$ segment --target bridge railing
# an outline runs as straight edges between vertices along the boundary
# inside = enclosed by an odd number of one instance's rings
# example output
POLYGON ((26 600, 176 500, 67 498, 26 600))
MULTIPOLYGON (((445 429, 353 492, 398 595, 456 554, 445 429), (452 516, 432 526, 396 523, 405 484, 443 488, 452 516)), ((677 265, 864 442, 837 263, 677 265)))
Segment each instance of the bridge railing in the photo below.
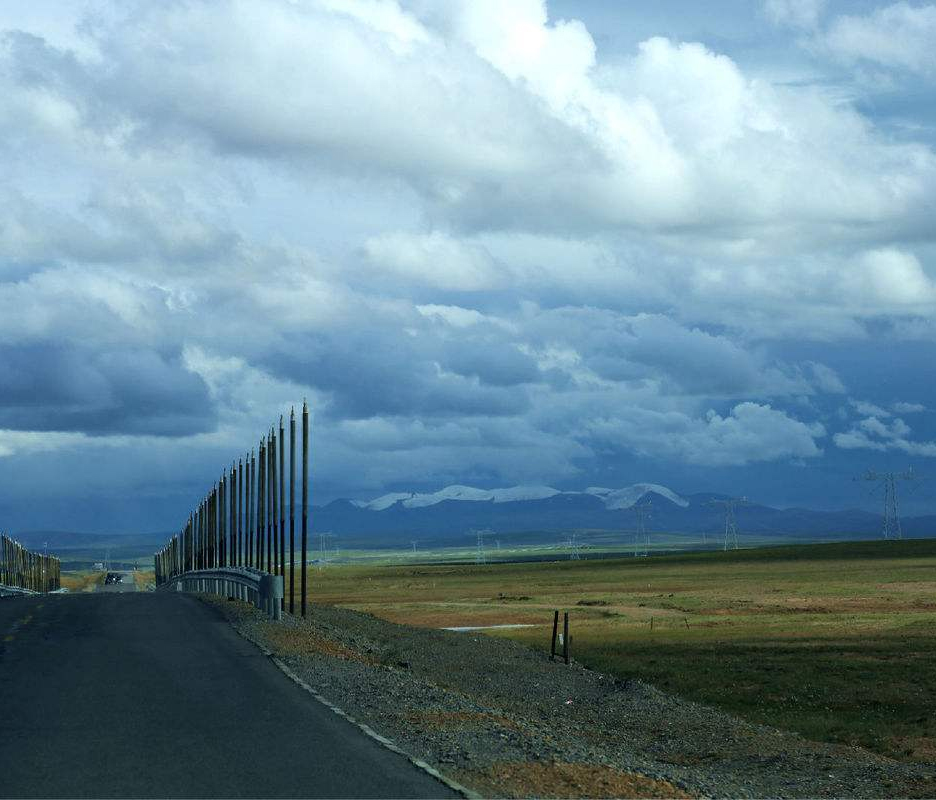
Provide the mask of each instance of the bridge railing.
POLYGON ((252 604, 269 614, 273 619, 282 619, 283 583, 282 577, 250 568, 230 568, 195 570, 168 579, 161 587, 177 591, 209 593, 225 597, 232 597, 252 604))
POLYGON ((5 535, 0 535, 0 594, 22 594, 45 593, 58 590, 61 585, 61 569, 60 560, 54 556, 32 552, 18 542, 5 535))
POLYGON ((185 524, 154 557, 157 588, 167 587, 182 591, 206 591, 250 600, 279 618, 288 605, 289 612, 294 614, 298 592, 301 615, 307 614, 307 576, 309 453, 309 409, 304 401, 301 416, 301 500, 300 585, 296 586, 296 555, 297 422, 294 410, 289 413, 289 481, 286 480, 286 433, 283 418, 260 440, 259 449, 232 463, 189 516, 185 524), (286 544, 287 510, 289 518, 288 555, 286 544), (288 594, 284 591, 288 576, 288 594))

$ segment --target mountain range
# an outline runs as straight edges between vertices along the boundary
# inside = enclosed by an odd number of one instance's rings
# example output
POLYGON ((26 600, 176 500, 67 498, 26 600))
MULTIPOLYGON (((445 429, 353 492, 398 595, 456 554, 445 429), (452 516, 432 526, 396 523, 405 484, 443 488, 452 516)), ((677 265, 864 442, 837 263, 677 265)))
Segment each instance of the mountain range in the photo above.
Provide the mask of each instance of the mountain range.
MULTIPOLYGON (((638 522, 634 507, 641 506, 647 531, 719 536, 725 530, 724 496, 710 493, 682 495, 663 485, 639 483, 620 488, 589 487, 581 491, 561 491, 548 486, 517 486, 499 489, 483 489, 455 484, 432 493, 396 492, 367 501, 341 499, 310 509, 310 528, 316 547, 318 533, 334 532, 343 547, 407 547, 413 539, 430 546, 463 546, 472 542, 474 529, 494 530, 499 537, 518 542, 554 541, 556 533, 574 530, 633 532, 638 522)), ((735 513, 742 540, 745 534, 771 535, 804 541, 837 538, 871 538, 881 535, 881 515, 861 510, 823 511, 801 508, 780 509, 752 502, 739 503, 735 513)), ((134 554, 150 554, 172 533, 124 534, 89 534, 26 530, 15 536, 29 547, 41 548, 48 544, 49 551, 127 549, 131 544, 134 554)), ((909 538, 936 535, 936 515, 902 519, 903 535, 909 538)))
MULTIPOLYGON (((430 493, 392 493, 367 501, 337 500, 313 510, 312 530, 331 531, 350 544, 366 541, 405 542, 407 537, 416 537, 434 544, 466 544, 473 529, 490 529, 500 534, 567 531, 573 529, 634 530, 637 519, 634 506, 642 506, 647 530, 696 534, 725 532, 724 495, 708 494, 682 495, 660 484, 640 483, 616 489, 592 486, 581 491, 562 491, 546 486, 519 486, 491 490, 455 485, 430 493)), ((735 516, 741 533, 787 535, 801 539, 836 537, 860 538, 880 535, 881 515, 860 510, 822 511, 799 508, 781 509, 746 501, 737 505, 735 516)), ((903 519, 905 536, 927 536, 936 531, 936 516, 903 519)))

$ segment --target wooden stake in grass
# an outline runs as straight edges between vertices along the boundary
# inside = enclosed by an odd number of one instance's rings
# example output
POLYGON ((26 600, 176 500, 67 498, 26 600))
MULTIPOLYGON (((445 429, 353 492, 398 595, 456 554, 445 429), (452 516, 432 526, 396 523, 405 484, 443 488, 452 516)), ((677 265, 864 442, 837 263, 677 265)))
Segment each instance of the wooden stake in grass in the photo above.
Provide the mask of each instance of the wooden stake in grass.
POLYGON ((569 611, 564 612, 563 637, 563 655, 565 664, 569 665, 570 661, 569 623, 569 611))
POLYGON ((550 656, 551 660, 555 660, 558 629, 559 611, 555 609, 552 629, 551 652, 550 656))

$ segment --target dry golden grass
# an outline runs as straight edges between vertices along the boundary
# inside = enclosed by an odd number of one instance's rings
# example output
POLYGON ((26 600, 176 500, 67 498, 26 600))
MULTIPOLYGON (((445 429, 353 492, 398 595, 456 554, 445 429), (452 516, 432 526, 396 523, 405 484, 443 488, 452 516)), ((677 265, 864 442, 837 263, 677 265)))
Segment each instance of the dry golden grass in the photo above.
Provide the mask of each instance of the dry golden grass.
POLYGON ((688 798, 693 797, 667 781, 653 779, 600 764, 566 763, 526 763, 502 762, 487 769, 474 771, 462 770, 455 775, 461 781, 492 796, 498 797, 585 798, 688 798))
POLYGON ((61 573, 61 586, 72 592, 88 592, 95 591, 97 586, 102 584, 104 579, 104 573, 97 571, 70 571, 61 573))
POLYGON ((378 664, 377 660, 368 654, 357 652, 341 644, 325 638, 306 628, 287 627, 273 623, 265 623, 261 626, 264 639, 276 655, 294 655, 323 654, 346 660, 356 661, 372 665, 378 664))
POLYGON ((151 569, 149 570, 136 570, 133 574, 133 580, 138 590, 144 590, 151 584, 155 584, 155 571, 151 569))
POLYGON ((504 716, 486 712, 465 712, 438 711, 434 712, 414 712, 405 714, 404 717, 408 722, 421 727, 441 730, 467 728, 491 725, 495 725, 514 730, 518 729, 516 722, 504 716))
POLYGON ((639 677, 667 690, 817 739, 859 744, 901 759, 936 758, 928 740, 936 740, 936 718, 927 712, 936 705, 936 552, 936 541, 871 542, 650 558, 452 566, 332 567, 312 575, 310 599, 353 608, 396 622, 435 628, 520 623, 536 627, 490 631, 490 635, 511 638, 542 649, 549 646, 553 609, 570 609, 573 657, 591 667, 622 677, 639 677))

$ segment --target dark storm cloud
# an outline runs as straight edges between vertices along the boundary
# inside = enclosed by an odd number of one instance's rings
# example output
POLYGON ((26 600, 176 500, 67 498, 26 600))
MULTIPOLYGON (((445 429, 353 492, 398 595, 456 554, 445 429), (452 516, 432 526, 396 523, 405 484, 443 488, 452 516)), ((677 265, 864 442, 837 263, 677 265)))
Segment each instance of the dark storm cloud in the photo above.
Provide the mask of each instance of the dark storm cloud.
POLYGON ((62 343, 0 345, 0 427, 15 430, 82 432, 91 435, 123 434, 169 436, 183 436, 212 430, 216 424, 216 412, 203 379, 185 368, 177 354, 168 356, 149 350, 88 349, 62 343))
POLYGON ((275 352, 263 359, 274 374, 312 386, 332 398, 326 413, 333 418, 363 418, 383 415, 428 416, 447 416, 470 415, 499 416, 520 414, 529 409, 530 401, 525 389, 514 381, 507 383, 488 382, 445 368, 445 361, 435 360, 439 350, 437 342, 426 336, 412 336, 401 330, 389 329, 351 330, 343 329, 332 335, 291 339, 288 352, 275 352))

